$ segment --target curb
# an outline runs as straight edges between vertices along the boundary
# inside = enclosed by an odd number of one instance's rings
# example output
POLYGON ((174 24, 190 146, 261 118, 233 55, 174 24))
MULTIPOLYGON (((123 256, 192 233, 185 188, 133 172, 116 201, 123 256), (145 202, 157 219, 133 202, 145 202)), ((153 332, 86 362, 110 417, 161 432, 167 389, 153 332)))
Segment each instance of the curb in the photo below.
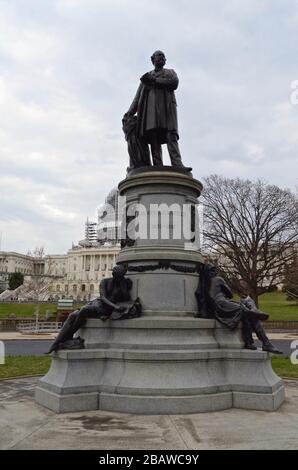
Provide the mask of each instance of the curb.
POLYGON ((14 376, 10 377, 0 378, 0 381, 10 380, 15 379, 28 378, 41 377, 45 374, 39 374, 35 375, 31 375, 19 376, 14 376))

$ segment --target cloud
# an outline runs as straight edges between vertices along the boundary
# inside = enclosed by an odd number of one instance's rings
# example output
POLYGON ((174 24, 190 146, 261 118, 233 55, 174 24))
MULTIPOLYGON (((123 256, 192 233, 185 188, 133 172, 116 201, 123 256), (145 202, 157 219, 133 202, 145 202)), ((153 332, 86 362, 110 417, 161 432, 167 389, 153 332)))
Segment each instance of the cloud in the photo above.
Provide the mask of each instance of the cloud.
MULTIPOLYGON (((227 0, 223 2, 212 0, 153 0, 149 3, 144 0, 47 0, 42 2, 9 0, 0 3, 0 185, 1 197, 0 230, 3 234, 3 249, 25 251, 44 244, 49 252, 64 252, 83 235, 84 221, 104 199, 109 190, 125 177, 128 156, 121 128, 121 117, 129 106, 137 89, 139 77, 151 67, 150 54, 157 48, 165 49, 168 65, 177 71, 181 82, 177 91, 180 144, 184 162, 194 168, 194 175, 199 179, 213 173, 254 179, 260 177, 271 183, 293 188, 297 185, 297 141, 298 107, 290 104, 291 82, 298 78, 295 62, 298 6, 289 0, 227 0)), ((164 162, 170 162, 165 150, 164 162)))

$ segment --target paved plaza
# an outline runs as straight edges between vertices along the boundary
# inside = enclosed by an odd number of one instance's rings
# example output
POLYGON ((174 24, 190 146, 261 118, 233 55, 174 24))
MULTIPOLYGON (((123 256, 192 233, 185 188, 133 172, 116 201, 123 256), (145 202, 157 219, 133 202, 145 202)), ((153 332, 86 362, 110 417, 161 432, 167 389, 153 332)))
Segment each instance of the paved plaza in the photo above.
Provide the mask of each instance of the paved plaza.
POLYGON ((128 449, 150 450, 157 449, 165 450, 220 449, 298 449, 298 381, 286 381, 286 401, 277 412, 252 411, 235 409, 191 415, 159 416, 145 416, 98 411, 57 414, 43 408, 34 402, 34 390, 38 378, 23 378, 0 381, 0 449, 93 449, 97 450, 128 449))

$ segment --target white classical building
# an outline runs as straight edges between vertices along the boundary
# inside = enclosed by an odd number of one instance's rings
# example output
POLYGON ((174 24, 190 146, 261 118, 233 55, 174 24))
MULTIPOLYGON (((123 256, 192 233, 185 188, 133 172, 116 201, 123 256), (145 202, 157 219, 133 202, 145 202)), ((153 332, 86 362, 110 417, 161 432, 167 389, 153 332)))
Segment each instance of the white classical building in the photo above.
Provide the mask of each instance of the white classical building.
POLYGON ((1 292, 8 288, 9 275, 16 272, 24 273, 25 283, 35 276, 42 276, 50 281, 47 290, 47 298, 55 300, 59 298, 72 298, 76 300, 83 301, 91 299, 99 295, 99 282, 105 277, 111 276, 111 271, 116 262, 116 257, 120 249, 119 243, 114 245, 106 243, 105 245, 99 245, 88 247, 78 245, 69 250, 66 255, 48 255, 42 258, 37 258, 31 255, 25 255, 14 252, 0 252, 0 282, 1 292))
MULTIPOLYGON (((105 277, 111 276, 112 267, 116 264, 116 257, 120 250, 121 215, 118 206, 118 191, 115 187, 109 193, 98 212, 96 221, 87 220, 85 227, 85 238, 63 255, 48 255, 40 257, 30 253, 26 255, 14 252, 6 252, 0 251, 0 298, 9 298, 10 292, 2 294, 8 287, 9 277, 12 273, 19 272, 24 274, 24 283, 29 284, 35 276, 43 276, 46 280, 44 290, 48 299, 70 298, 80 301, 89 300, 99 295, 99 283, 105 277)), ((17 296, 22 295, 17 291, 17 296)))
POLYGON ((24 274, 33 274, 35 269, 35 265, 33 260, 31 256, 21 254, 14 252, 6 252, 0 251, 0 271, 3 276, 7 273, 12 273, 19 272, 24 274))
POLYGON ((1 292, 8 288, 9 276, 13 273, 19 272, 27 276, 32 274, 36 271, 40 269, 40 265, 35 265, 34 260, 31 256, 26 255, 14 252, 8 252, 0 251, 0 292, 1 292))
POLYGON ((50 291, 50 295, 54 298, 71 298, 82 301, 91 299, 99 295, 99 285, 101 280, 105 277, 111 276, 111 271, 116 262, 116 258, 120 249, 120 245, 104 245, 100 246, 85 247, 77 246, 69 250, 63 261, 62 257, 52 256, 50 257, 54 267, 54 274, 59 273, 59 277, 52 280, 50 291), (63 274, 60 274, 64 268, 63 274))

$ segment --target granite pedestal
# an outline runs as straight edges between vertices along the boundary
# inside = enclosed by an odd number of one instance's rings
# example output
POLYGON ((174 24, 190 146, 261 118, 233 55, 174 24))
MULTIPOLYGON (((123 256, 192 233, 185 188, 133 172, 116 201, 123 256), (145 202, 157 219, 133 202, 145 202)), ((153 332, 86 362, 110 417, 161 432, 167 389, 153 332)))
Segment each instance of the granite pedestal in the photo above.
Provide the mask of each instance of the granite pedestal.
POLYGON ((188 174, 166 168, 162 171, 140 172, 128 177, 119 184, 120 194, 126 197, 126 220, 122 223, 125 230, 123 245, 116 262, 127 265, 127 276, 133 281, 132 298, 140 297, 143 307, 142 318, 105 322, 91 318, 78 334, 85 339, 85 350, 63 350, 52 354, 52 365, 47 375, 40 380, 36 392, 36 399, 38 403, 57 412, 64 412, 96 409, 143 414, 166 414, 193 413, 227 409, 231 407, 272 411, 277 409, 284 400, 284 382, 272 371, 269 353, 243 349, 240 329, 231 332, 213 319, 193 318, 197 311, 195 292, 199 283, 198 267, 203 261, 199 246, 199 238, 196 212, 192 208, 189 212, 181 210, 184 206, 195 207, 202 188, 201 183, 188 174), (135 206, 139 212, 145 208, 141 224, 147 226, 147 234, 133 240, 129 238, 129 224, 132 220, 135 206), (171 205, 170 217, 162 219, 155 211, 162 213, 171 205), (152 224, 158 228, 153 237, 149 235, 152 224), (183 225, 191 229, 191 238, 187 237, 187 230, 183 230, 183 225), (169 237, 163 237, 162 228, 168 229, 169 237), (180 221, 182 232, 177 236, 180 221), (160 211, 160 204, 167 204, 160 211))
POLYGON ((101 320, 90 319, 79 334, 85 339, 86 349, 70 351, 64 350, 54 353, 50 370, 46 376, 40 380, 36 392, 37 402, 57 412, 63 412, 98 409, 143 414, 169 414, 192 413, 225 409, 233 407, 272 411, 278 408, 284 399, 284 390, 283 383, 272 370, 269 354, 261 351, 249 351, 242 348, 240 329, 232 333, 213 320, 195 319, 188 317, 145 317, 137 319, 102 323, 101 320))

